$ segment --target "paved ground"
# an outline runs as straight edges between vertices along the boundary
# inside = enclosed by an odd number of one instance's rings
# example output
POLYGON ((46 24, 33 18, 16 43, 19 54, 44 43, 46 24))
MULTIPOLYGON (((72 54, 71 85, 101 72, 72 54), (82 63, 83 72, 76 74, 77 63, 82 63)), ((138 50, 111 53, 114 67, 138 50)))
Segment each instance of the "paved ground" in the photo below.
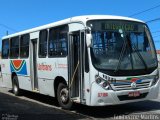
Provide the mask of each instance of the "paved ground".
POLYGON ((72 112, 63 110, 57 107, 56 108, 56 103, 53 102, 55 101, 53 98, 27 92, 24 93, 25 95, 26 96, 16 97, 12 94, 11 90, 7 91, 9 90, 5 88, 0 88, 0 120, 3 119, 5 120, 5 117, 7 120, 9 116, 10 119, 9 120, 12 118, 12 119, 16 117, 19 119, 17 120, 49 120, 53 119, 60 120, 68 120, 82 119, 86 119, 86 117, 85 116, 76 114, 72 112), (33 95, 32 99, 29 98, 33 95))
POLYGON ((24 92, 23 96, 17 97, 15 97, 11 91, 11 90, 4 88, 0 87, 0 119, 6 120, 4 118, 8 117, 12 118, 16 118, 16 117, 21 120, 26 119, 26 120, 31 119, 38 120, 59 119, 61 120, 66 119, 64 120, 73 119, 121 119, 119 118, 114 118, 118 116, 118 117, 129 116, 127 115, 134 117, 132 116, 143 114, 143 115, 150 114, 159 114, 158 118, 155 115, 155 119, 159 119, 160 119, 160 94, 158 99, 154 100, 132 103, 121 105, 112 106, 100 107, 90 107, 76 104, 73 110, 71 111, 65 111, 58 107, 54 99, 51 97, 46 96, 33 93, 29 92, 24 92))

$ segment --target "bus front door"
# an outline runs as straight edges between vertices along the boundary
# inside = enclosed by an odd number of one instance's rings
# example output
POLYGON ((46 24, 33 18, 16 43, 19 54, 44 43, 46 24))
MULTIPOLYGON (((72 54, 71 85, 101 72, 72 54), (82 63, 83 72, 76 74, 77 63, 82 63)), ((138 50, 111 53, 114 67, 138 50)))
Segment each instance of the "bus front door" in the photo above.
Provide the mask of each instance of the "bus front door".
POLYGON ((68 47, 68 70, 69 74, 68 78, 69 78, 68 82, 69 88, 69 95, 72 100, 79 102, 83 102, 84 96, 83 89, 84 91, 84 52, 83 54, 84 50, 85 32, 81 31, 77 31, 69 34, 68 47))

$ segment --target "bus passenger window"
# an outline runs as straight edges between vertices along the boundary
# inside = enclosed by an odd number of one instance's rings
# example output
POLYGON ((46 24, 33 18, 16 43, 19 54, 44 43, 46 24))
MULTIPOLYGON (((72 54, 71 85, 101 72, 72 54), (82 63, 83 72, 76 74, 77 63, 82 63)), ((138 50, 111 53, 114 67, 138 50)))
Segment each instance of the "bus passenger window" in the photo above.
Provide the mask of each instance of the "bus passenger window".
POLYGON ((9 55, 9 39, 5 39, 7 40, 3 40, 2 43, 2 57, 3 59, 7 59, 9 55))
POLYGON ((56 41, 57 43, 57 37, 56 30, 54 29, 50 29, 49 34, 49 38, 48 49, 48 53, 49 57, 53 57, 57 55, 57 49, 56 51, 57 46, 56 41))
POLYGON ((60 36, 59 41, 59 54, 62 56, 66 56, 67 54, 67 33, 63 33, 61 30, 59 36, 60 36))
POLYGON ((67 31, 68 27, 66 26, 63 26, 59 27, 50 29, 49 36, 48 51, 49 58, 50 57, 65 57, 67 54, 67 31))
POLYGON ((39 57, 42 58, 46 57, 47 53, 47 39, 48 31, 46 30, 42 30, 41 32, 40 30, 39 44, 39 57))
POLYGON ((29 38, 30 40, 29 34, 25 34, 27 35, 22 35, 20 39, 20 57, 23 58, 28 58, 29 54, 29 38))
POLYGON ((10 45, 10 57, 13 58, 18 58, 19 56, 19 36, 17 37, 11 38, 10 45))

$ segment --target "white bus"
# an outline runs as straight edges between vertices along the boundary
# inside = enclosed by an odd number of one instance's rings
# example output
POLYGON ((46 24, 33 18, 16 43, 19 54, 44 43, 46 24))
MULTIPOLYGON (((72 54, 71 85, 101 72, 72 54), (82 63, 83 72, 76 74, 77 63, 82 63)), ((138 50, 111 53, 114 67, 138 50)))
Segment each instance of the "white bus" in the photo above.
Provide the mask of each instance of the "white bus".
POLYGON ((12 88, 15 95, 19 95, 21 89, 55 97, 56 97, 61 107, 65 109, 70 109, 73 103, 74 102, 90 106, 103 106, 117 104, 121 104, 157 98, 160 84, 158 70, 158 63, 154 43, 148 27, 143 21, 126 17, 102 15, 92 15, 90 16, 80 16, 67 19, 21 32, 6 36, 2 38, 2 76, 4 84, 8 87, 12 88))

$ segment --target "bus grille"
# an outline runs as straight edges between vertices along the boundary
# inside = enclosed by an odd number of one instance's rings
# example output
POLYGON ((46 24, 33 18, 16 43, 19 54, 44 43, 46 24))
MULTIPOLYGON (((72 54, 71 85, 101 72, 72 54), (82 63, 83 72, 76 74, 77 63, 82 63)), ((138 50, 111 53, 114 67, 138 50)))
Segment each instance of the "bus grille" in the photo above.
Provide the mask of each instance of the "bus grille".
POLYGON ((145 82, 137 83, 136 82, 136 87, 134 88, 131 87, 131 83, 133 82, 124 83, 112 84, 111 85, 112 89, 117 91, 124 90, 138 89, 147 88, 150 86, 150 81, 145 82))

